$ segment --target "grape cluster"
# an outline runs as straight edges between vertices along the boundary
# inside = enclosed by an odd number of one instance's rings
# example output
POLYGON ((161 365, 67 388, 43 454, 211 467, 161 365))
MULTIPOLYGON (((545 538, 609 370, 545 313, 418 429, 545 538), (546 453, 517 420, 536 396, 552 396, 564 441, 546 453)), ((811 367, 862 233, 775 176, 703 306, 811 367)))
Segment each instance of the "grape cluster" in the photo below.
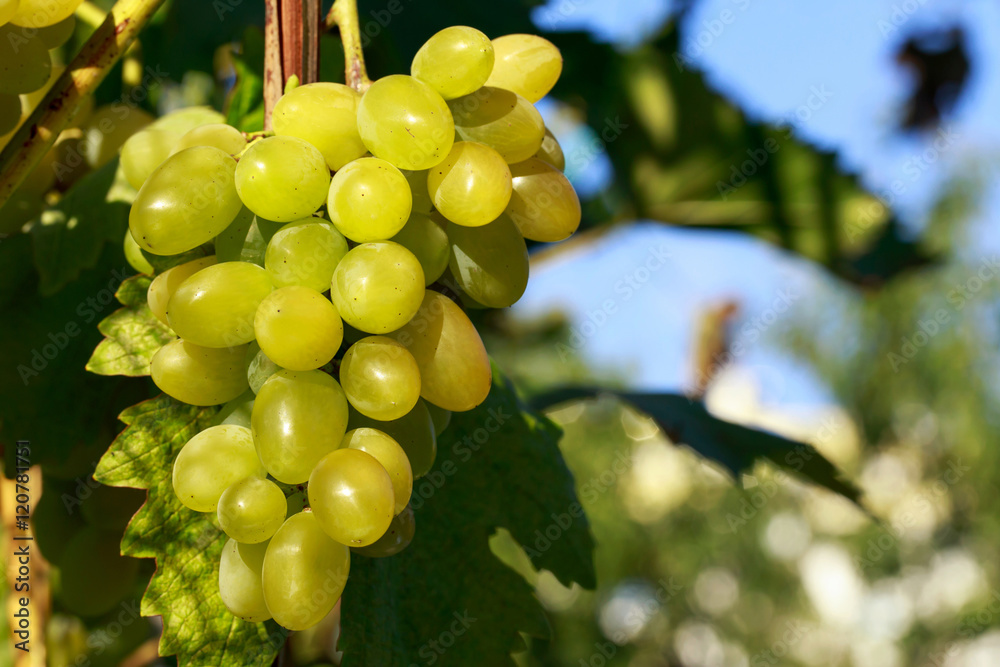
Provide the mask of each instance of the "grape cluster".
POLYGON ((178 335, 153 356, 150 374, 160 390, 194 406, 225 404, 215 423, 185 443, 174 463, 172 485, 181 502, 196 512, 214 512, 229 539, 220 562, 219 584, 222 601, 234 615, 254 622, 271 618, 293 631, 313 626, 331 610, 346 584, 352 549, 367 556, 389 556, 407 547, 415 531, 409 504, 414 479, 427 473, 435 460, 436 438, 455 411, 468 411, 485 400, 492 382, 489 358, 477 331, 463 309, 440 290, 449 290, 467 307, 508 307, 522 296, 528 277, 527 240, 565 240, 580 224, 580 202, 564 174, 562 152, 532 104, 552 89, 563 64, 556 46, 535 35, 510 35, 491 40, 474 28, 452 27, 435 34, 414 56, 411 75, 391 75, 373 82, 364 94, 337 83, 312 83, 288 90, 273 109, 273 136, 249 138, 227 125, 206 125, 179 136, 151 128, 136 134, 123 146, 120 165, 138 192, 130 213, 130 256, 140 268, 146 254, 179 255, 213 243, 213 254, 192 259, 157 275, 147 291, 150 311, 178 335))

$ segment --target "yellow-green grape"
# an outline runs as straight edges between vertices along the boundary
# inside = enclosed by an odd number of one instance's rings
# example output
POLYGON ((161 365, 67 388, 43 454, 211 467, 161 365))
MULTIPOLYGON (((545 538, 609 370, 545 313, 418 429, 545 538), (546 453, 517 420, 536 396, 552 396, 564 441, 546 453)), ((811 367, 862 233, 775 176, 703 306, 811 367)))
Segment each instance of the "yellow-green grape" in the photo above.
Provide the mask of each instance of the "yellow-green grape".
POLYGON ((179 137, 175 132, 153 128, 148 128, 138 132, 125 141, 121 150, 120 162, 123 173, 128 181, 134 188, 139 189, 158 166, 173 152, 179 137))
POLYGON ((425 83, 407 75, 390 75, 375 81, 361 99, 357 112, 358 131, 365 145, 372 154, 391 163, 399 169, 418 170, 427 169, 439 163, 449 152, 454 141, 455 127, 448 106, 438 93, 425 83))
POLYGON ((528 282, 529 261, 525 241, 514 222, 505 214, 485 226, 473 228, 451 224, 447 231, 450 243, 449 267, 459 287, 481 305, 493 308, 505 308, 516 302, 523 294, 528 282))
POLYGON ((126 260, 137 272, 150 275, 154 273, 154 268, 142 253, 141 250, 132 237, 130 230, 126 230, 123 242, 123 249, 126 260))
POLYGON ((362 95, 347 86, 337 83, 319 82, 300 86, 282 96, 274 107, 272 119, 275 133, 280 136, 293 136, 307 141, 320 151, 330 169, 338 170, 349 162, 362 156, 368 151, 357 131, 357 109, 362 95))
POLYGON ((376 158, 361 158, 346 165, 334 175, 330 184, 328 200, 328 212, 334 225, 344 236, 358 243, 385 240, 396 234, 405 224, 410 214, 412 202, 411 192, 407 180, 399 170, 387 161, 376 158))
POLYGON ((394 439, 402 448, 408 457, 414 478, 422 477, 430 471, 436 457, 437 443, 434 425, 429 412, 429 404, 421 398, 408 414, 399 419, 390 421, 381 421, 372 419, 351 408, 348 424, 348 430, 365 427, 380 430, 394 439))
POLYGON ((486 85, 511 90, 532 103, 536 102, 546 95, 556 83, 561 73, 563 62, 559 49, 549 41, 537 35, 527 34, 510 34, 492 40, 495 56, 495 63, 486 85))
POLYGON ((427 403, 427 407, 434 425, 435 433, 438 437, 447 428, 450 423, 452 415, 451 411, 439 407, 431 403, 427 403))
POLYGON ((175 291, 167 306, 167 324, 181 337, 196 344, 214 348, 229 347, 244 344, 254 339, 254 317, 260 303, 273 290, 266 271, 260 266, 245 262, 226 262, 207 267, 184 281, 175 291))
POLYGON ((268 610, 277 623, 291 631, 302 631, 319 623, 333 608, 340 598, 348 578, 350 567, 350 550, 330 538, 321 528, 313 512, 305 511, 289 517, 268 544, 263 564, 262 581, 264 596, 268 610))
POLYGON ((296 371, 305 371, 318 368, 329 362, 339 349, 343 339, 343 327, 341 319, 331 301, 312 288, 297 286, 289 286, 277 289, 265 298, 257 309, 254 324, 256 339, 262 350, 272 361, 283 368, 296 371))
POLYGON ((513 193, 505 212, 516 225, 524 238, 542 242, 554 242, 566 239, 578 229, 581 219, 581 208, 579 199, 571 183, 557 167, 539 158, 532 158, 511 166, 513 181, 513 193))
POLYGON ((336 541, 349 546, 365 546, 373 543, 385 533, 394 515, 394 487, 388 472, 376 458, 365 452, 357 449, 339 449, 326 455, 316 466, 309 478, 308 493, 311 510, 325 533, 336 541))
POLYGON ((431 284, 442 276, 447 267, 449 252, 449 243, 443 225, 439 224, 426 214, 413 212, 405 226, 390 240, 401 245, 410 251, 419 261, 424 274, 424 280, 425 286, 431 284))
POLYGON ((341 447, 363 451, 376 459, 383 467, 389 475, 392 485, 395 503, 393 513, 394 515, 404 510, 409 502, 413 485, 413 472, 406 453, 396 441, 384 432, 376 429, 364 427, 348 431, 345 435, 341 447))
POLYGON ((406 179, 410 187, 412 202, 411 211, 427 214, 432 210, 432 204, 429 193, 427 189, 427 180, 428 170, 410 171, 412 170, 400 170, 406 179))
POLYGON ((348 404, 340 385, 330 376, 318 370, 308 371, 281 370, 272 375, 263 385, 257 394, 252 417, 252 431, 259 456, 270 475, 285 484, 299 484, 307 481, 312 470, 321 458, 338 447, 346 430, 348 414, 348 404))
POLYGON ((274 235, 268 244, 264 264, 273 284, 277 287, 296 285, 307 287, 322 292, 328 290, 336 266, 348 251, 347 240, 329 223, 312 217, 301 221, 287 223, 274 235))
MULTIPOLYGON (((117 154, 127 139, 137 132, 146 127, 153 121, 153 117, 136 107, 119 103, 105 105, 96 109, 83 130, 84 138, 81 144, 81 151, 87 163, 92 169, 96 169, 111 161, 117 154)), ((203 173, 214 165, 204 165, 203 173)))
POLYGON ((243 369, 243 362, 246 352, 246 346, 227 348, 207 348, 182 340, 175 340, 163 346, 154 356, 151 362, 151 376, 157 387, 173 398, 192 405, 205 406, 222 404, 235 398, 248 388, 246 375, 243 369))
POLYGON ((364 243, 349 251, 339 263, 333 277, 331 288, 331 298, 343 320, 361 331, 378 334, 393 331, 408 322, 420 306, 424 284, 424 276, 419 260, 406 248, 394 242, 364 243))
POLYGON ((223 405, 212 421, 213 425, 223 424, 243 426, 247 428, 251 428, 251 415, 255 399, 255 395, 251 390, 246 390, 239 396, 223 405))
POLYGON ((29 93, 44 87, 49 78, 52 67, 47 47, 36 35, 29 38, 23 35, 24 29, 9 24, 0 27, 0 93, 9 94, 29 93))
POLYGON ((487 146, 476 142, 462 141, 454 144, 452 150, 444 161, 428 171, 427 185, 434 207, 447 219, 457 224, 473 227, 484 225, 497 218, 507 205, 511 196, 511 170, 501 155, 487 146))
POLYGON ((255 141, 240 158, 235 175, 236 188, 243 203, 257 215, 269 220, 280 222, 289 222, 311 216, 326 200, 331 176, 322 154, 313 146, 300 138, 288 136, 274 136, 255 141))
POLYGON ((340 368, 340 381, 349 402, 356 410, 369 417, 383 421, 399 419, 412 410, 420 396, 420 375, 416 362, 406 348, 391 338, 380 336, 371 336, 360 340, 351 346, 344 355, 340 368))
POLYGON ((130 210, 129 225, 136 241, 144 250, 159 255, 171 255, 183 253, 207 242, 226 229, 241 210, 242 205, 234 185, 235 162, 231 156, 214 147, 195 147, 173 154, 150 174, 143 184, 130 210))
POLYGON ((68 543, 58 563, 61 575, 57 596, 67 609, 79 616, 94 617, 112 610, 128 595, 135 583, 139 564, 138 560, 122 556, 120 550, 121 531, 105 531, 92 526, 86 526, 68 543))
POLYGON ((423 44, 414 57, 411 66, 412 76, 428 84, 446 100, 470 93, 481 87, 490 75, 494 64, 494 48, 488 37, 477 29, 464 26, 452 26, 439 31, 423 44))
POLYGON ((1 26, 7 23, 16 15, 19 3, 19 0, 0 0, 0 26, 1 26))
POLYGON ((215 240, 216 255, 220 262, 233 261, 242 261, 264 266, 266 249, 271 239, 283 225, 283 223, 266 220, 254 215, 250 209, 244 206, 231 223, 215 240))
POLYGON ((174 491, 180 502, 190 509, 200 512, 215 512, 223 492, 237 482, 250 477, 263 478, 266 472, 257 456, 250 429, 235 425, 218 425, 207 428, 190 439, 181 449, 174 462, 172 473, 172 483, 174 491))
POLYGON ((247 141, 242 132, 231 126, 223 123, 203 125, 190 130, 180 138, 175 149, 177 151, 196 146, 213 146, 230 155, 237 155, 247 146, 247 141))
POLYGON ((40 28, 58 23, 73 14, 78 6, 82 3, 82 0, 20 0, 17 12, 10 21, 19 26, 35 28, 40 28))
POLYGON ((262 583, 262 566, 267 544, 240 545, 236 539, 229 539, 223 549, 219 567, 219 587, 220 597, 228 610, 235 616, 249 622, 261 622, 272 618, 264 599, 262 583))
POLYGON ((561 147, 558 141, 548 128, 546 128, 543 140, 541 146, 533 157, 546 161, 561 172, 565 170, 565 156, 561 147))
POLYGON ((197 272, 216 263, 216 259, 214 255, 193 260, 169 269, 154 278, 147 291, 147 302, 150 309, 153 313, 162 323, 167 324, 167 307, 170 299, 181 284, 197 272))
POLYGON ((366 547, 353 548, 352 552, 371 558, 388 557, 400 553, 411 543, 415 534, 415 521, 413 509, 409 507, 395 516, 385 534, 376 542, 366 547))
POLYGON ((510 164, 522 161, 534 155, 541 147, 544 136, 544 121, 539 113, 530 102, 510 91, 500 88, 485 86, 475 92, 448 102, 454 118, 456 133, 461 140, 478 142, 493 148, 510 164))
POLYGON ((422 387, 421 396, 428 401, 447 410, 456 411, 470 410, 484 401, 489 392, 492 380, 490 362, 479 334, 464 312, 453 301, 441 294, 427 289, 419 311, 408 324, 392 334, 393 338, 400 342, 413 354, 420 370, 422 387))
POLYGON ((272 361, 260 348, 259 344, 255 341, 249 344, 246 357, 247 376, 251 391, 256 395, 267 379, 282 368, 272 361))
POLYGON ((263 542, 271 538, 280 527, 286 518, 287 505, 284 493, 274 482, 263 478, 249 477, 232 484, 223 492, 218 501, 217 514, 220 526, 229 537, 239 542, 254 544, 263 542))
POLYGON ((71 15, 55 24, 38 29, 38 36, 45 44, 48 49, 54 49, 66 43, 70 38, 75 30, 76 24, 75 16, 71 15))
MULTIPOLYGON (((22 109, 21 102, 19 96, 15 94, 0 93, 0 135, 4 135, 14 130, 20 122, 22 109)), ((4 142, 0 140, 0 147, 4 142)))

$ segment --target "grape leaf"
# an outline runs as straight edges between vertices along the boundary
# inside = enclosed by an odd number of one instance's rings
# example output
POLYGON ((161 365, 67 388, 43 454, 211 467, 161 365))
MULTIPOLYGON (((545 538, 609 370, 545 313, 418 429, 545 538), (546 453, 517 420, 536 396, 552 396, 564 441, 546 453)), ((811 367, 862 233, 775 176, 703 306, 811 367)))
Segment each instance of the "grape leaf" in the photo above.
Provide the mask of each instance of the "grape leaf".
POLYGON ((86 366, 87 370, 100 375, 117 375, 136 376, 149 375, 151 358, 161 347, 175 337, 172 331, 154 316, 147 304, 146 293, 152 280, 149 276, 137 275, 124 281, 115 295, 125 307, 116 311, 99 323, 98 328, 106 338, 98 345, 86 366))
POLYGON ((285 631, 273 623, 249 623, 233 617, 225 608, 218 595, 218 561, 227 537, 218 527, 212 514, 197 513, 183 506, 176 498, 171 486, 171 470, 176 454, 189 438, 208 426, 217 409, 190 406, 162 395, 123 411, 120 418, 127 426, 98 464, 94 477, 105 485, 148 489, 147 501, 128 525, 122 543, 122 553, 137 558, 156 558, 157 569, 142 600, 141 613, 145 616, 162 615, 164 628, 160 643, 160 654, 176 654, 180 664, 203 666, 268 666, 285 641, 285 631))
POLYGON ((541 608, 526 580, 498 560, 490 550, 487 540, 502 527, 524 546, 535 567, 551 570, 562 582, 575 581, 588 588, 596 585, 592 559, 593 539, 577 499, 572 478, 558 449, 559 428, 544 417, 525 411, 510 385, 495 367, 493 388, 485 403, 472 411, 453 414, 451 426, 439 438, 438 458, 431 472, 415 484, 412 502, 416 519, 416 536, 408 548, 392 558, 372 559, 352 555, 351 574, 342 602, 341 648, 344 652, 344 667, 366 666, 405 667, 413 663, 441 665, 514 665, 509 653, 524 647, 520 632, 545 638, 550 631, 541 608))

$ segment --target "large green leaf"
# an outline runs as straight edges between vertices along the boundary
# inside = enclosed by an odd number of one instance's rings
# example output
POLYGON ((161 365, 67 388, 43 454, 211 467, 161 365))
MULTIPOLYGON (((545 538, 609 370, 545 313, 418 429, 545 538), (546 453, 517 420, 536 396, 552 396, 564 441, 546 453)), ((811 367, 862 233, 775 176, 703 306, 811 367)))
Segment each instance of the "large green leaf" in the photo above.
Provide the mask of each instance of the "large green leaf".
POLYGON ((97 347, 87 364, 87 370, 100 375, 117 375, 136 376, 149 375, 151 358, 161 347, 175 337, 172 331, 155 317, 147 304, 146 293, 152 280, 149 276, 139 275, 125 280, 116 293, 116 297, 125 307, 116 311, 99 323, 98 328, 105 338, 97 347))

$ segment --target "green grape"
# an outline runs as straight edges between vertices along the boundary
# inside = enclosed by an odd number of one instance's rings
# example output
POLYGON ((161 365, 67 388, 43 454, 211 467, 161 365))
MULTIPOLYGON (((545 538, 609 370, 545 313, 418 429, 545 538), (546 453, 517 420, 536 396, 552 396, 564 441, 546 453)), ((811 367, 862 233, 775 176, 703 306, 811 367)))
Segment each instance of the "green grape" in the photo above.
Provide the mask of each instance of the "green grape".
POLYGON ((270 241, 283 224, 267 220, 254 215, 250 209, 244 206, 231 223, 215 240, 216 255, 220 262, 235 261, 242 261, 264 266, 266 249, 270 241))
POLYGON ((427 403, 427 407, 432 419, 434 425, 435 433, 438 437, 447 428, 450 423, 452 415, 451 411, 439 407, 431 403, 427 403))
POLYGON ((406 179, 398 169, 388 162, 377 158, 361 158, 346 165, 335 174, 330 184, 328 200, 328 212, 335 227, 346 237, 358 243, 385 240, 397 233, 405 224, 410 214, 412 203, 411 191, 406 179))
POLYGON ((318 370, 308 371, 280 370, 270 377, 258 392, 252 417, 254 441, 260 458, 270 475, 285 484, 298 484, 306 482, 315 465, 323 456, 337 448, 346 430, 348 413, 347 401, 339 384, 332 377, 318 370))
POLYGON ((562 148, 558 141, 548 128, 546 128, 543 140, 541 146, 533 157, 546 161, 561 172, 565 170, 565 157, 562 148))
POLYGON ((168 304, 167 319, 169 326, 184 339, 202 346, 220 348, 244 344, 254 339, 254 317, 259 305, 273 289, 265 270, 261 266, 244 262, 226 262, 209 266, 185 280, 175 291, 168 304))
POLYGON ((262 567, 267 544, 241 545, 236 539, 229 539, 224 547, 220 558, 219 573, 219 587, 220 597, 228 610, 235 616, 249 622, 261 622, 272 618, 264 599, 262 583, 262 567))
POLYGON ((421 399, 409 413, 400 419, 389 421, 374 420, 352 409, 349 416, 348 429, 355 429, 364 427, 377 429, 392 437, 403 449, 410 463, 414 478, 420 478, 429 472, 436 457, 437 443, 434 425, 429 412, 429 404, 421 399))
POLYGON ((408 324, 392 334, 393 338, 404 345, 413 354, 420 370, 422 386, 421 395, 424 399, 442 408, 453 411, 468 411, 484 401, 490 390, 492 379, 490 362, 478 332, 465 313, 452 301, 442 294, 427 290, 419 311, 408 324))
POLYGON ((200 512, 215 512, 223 492, 238 481, 251 477, 263 478, 266 472, 257 455, 251 430, 238 425, 218 425, 207 428, 190 439, 181 449, 174 462, 172 473, 172 483, 174 491, 181 503, 193 510, 200 512))
MULTIPOLYGON (((0 135, 4 135, 14 130, 20 122, 22 111, 21 101, 18 95, 14 94, 0 93, 0 135)), ((5 143, 4 139, 0 136, 0 148, 5 143)))
POLYGON ((292 494, 287 497, 286 502, 287 507, 286 516, 290 517, 305 510, 308 506, 308 498, 306 490, 302 490, 292 494))
POLYGON ((249 344, 246 360, 247 368, 247 376, 251 391, 256 395, 265 381, 282 368, 272 361, 260 348, 259 344, 256 341, 249 344))
POLYGON ((290 286, 277 289, 261 302, 254 320, 254 330, 261 349, 272 361, 283 368, 296 371, 305 371, 315 369, 329 362, 339 349, 343 338, 343 327, 341 319, 331 301, 315 290, 300 286, 290 286))
POLYGON ((123 249, 126 260, 130 266, 140 273, 151 275, 155 272, 154 268, 149 262, 143 254, 141 250, 132 237, 130 230, 127 229, 124 236, 123 243, 123 249))
POLYGON ((348 578, 350 567, 350 549, 332 539, 323 531, 313 512, 305 511, 289 517, 271 540, 265 554, 262 572, 262 585, 267 608, 277 623, 291 631, 302 631, 315 625, 328 615, 340 598, 348 578))
POLYGON ((457 134, 460 140, 482 143, 494 149, 510 164, 522 161, 534 155, 541 147, 544 137, 544 123, 540 114, 527 100, 510 91, 500 88, 485 86, 474 93, 448 101, 449 106, 453 115, 457 134))
POLYGON ((167 307, 170 299, 179 286, 191 276, 203 269, 216 263, 216 258, 214 255, 193 260, 171 268, 156 276, 149 286, 147 294, 147 302, 150 309, 161 322, 167 325, 167 307))
POLYGON ((91 169, 96 169, 113 160, 127 139, 152 123, 153 117, 136 107, 129 107, 118 102, 113 104, 105 105, 95 109, 83 130, 84 138, 80 146, 81 152, 91 169))
POLYGON ((348 401, 356 410, 369 417, 383 421, 399 419, 412 410, 420 396, 420 375, 416 362, 406 348, 391 338, 380 336, 372 336, 363 339, 351 346, 344 355, 340 368, 340 380, 348 401))
POLYGON ((488 37, 474 28, 463 26, 452 26, 439 31, 423 44, 414 57, 411 66, 412 76, 428 84, 446 100, 468 94, 480 88, 490 75, 494 62, 494 48, 488 37))
POLYGON ((408 503, 412 492, 413 482, 412 468, 405 452, 397 442, 384 432, 371 428, 364 427, 348 431, 345 435, 341 448, 360 450, 375 458, 387 472, 392 483, 394 498, 394 515, 404 510, 408 503))
POLYGON ((432 204, 427 188, 427 180, 428 170, 413 171, 409 170, 400 170, 408 182, 411 192, 412 204, 411 208, 412 212, 417 212, 426 214, 431 212, 432 204))
POLYGON ((337 265, 348 251, 347 240, 330 223, 313 218, 287 223, 273 236, 267 246, 264 263, 273 284, 277 287, 300 285, 321 292, 328 290, 337 265))
POLYGON ((212 421, 213 425, 223 424, 228 425, 236 425, 250 428, 252 411, 255 400, 255 395, 251 390, 246 390, 239 396, 223 405, 212 421))
POLYGON ((194 147, 176 153, 168 158, 150 174, 143 184, 132 205, 129 216, 129 224, 136 241, 143 249, 158 255, 171 255, 183 253, 211 240, 226 228, 240 212, 242 206, 234 185, 235 160, 215 147, 194 147))
POLYGON ((76 26, 76 17, 71 15, 66 18, 49 26, 38 29, 38 36, 45 44, 48 49, 54 49, 59 47, 66 43, 72 36, 76 26))
POLYGON ((284 493, 275 483, 267 479, 250 477, 236 482, 224 491, 218 501, 217 514, 220 526, 229 537, 242 543, 260 543, 270 539, 286 519, 287 504, 284 493))
POLYGON ((72 538, 85 526, 81 513, 73 512, 63 501, 64 494, 75 499, 74 490, 71 486, 60 484, 46 475, 43 481, 43 492, 31 512, 32 534, 38 547, 45 559, 52 563, 58 562, 72 538))
POLYGON ((501 155, 491 148, 479 143, 462 141, 455 143, 447 158, 429 171, 427 181, 428 190, 435 208, 447 219, 457 224, 473 227, 482 226, 497 218, 507 205, 511 196, 511 171, 501 155))
POLYGON ((199 146, 213 146, 230 155, 236 156, 248 145, 244 134, 234 127, 223 123, 204 125, 191 129, 179 139, 175 151, 179 151, 187 148, 199 146))
POLYGON ((52 67, 47 47, 37 36, 25 37, 24 30, 13 25, 0 26, 0 93, 13 94, 30 93, 43 87, 49 79, 52 67))
POLYGON ((365 546, 373 543, 385 533, 394 515, 394 487, 388 472, 376 458, 365 452, 357 449, 336 449, 319 461, 309 478, 308 493, 311 509, 323 531, 337 542, 350 546, 365 546))
POLYGON ((243 371, 243 362, 246 352, 246 346, 226 348, 207 348, 182 340, 175 340, 165 345, 154 355, 150 365, 152 378, 157 387, 173 398, 192 405, 205 406, 222 404, 234 399, 248 388, 246 375, 243 371))
POLYGON ((16 15, 19 3, 19 0, 0 0, 0 26, 1 26, 7 23, 16 15))
POLYGON ((342 318, 357 329, 370 333, 385 333, 395 330, 410 320, 419 307, 425 280, 419 260, 403 246, 392 242, 364 243, 349 251, 336 267, 331 286, 331 298, 342 318))
POLYGON ((415 532, 415 521, 413 509, 408 507, 395 516, 385 534, 376 542, 366 547, 352 548, 352 552, 371 558, 389 557, 401 552, 412 542, 415 532))
POLYGON ((289 222, 310 216, 322 206, 326 198, 330 180, 328 168, 322 154, 312 145, 301 139, 289 136, 274 136, 255 141, 242 155, 236 169, 235 180, 236 188, 243 203, 257 215, 278 222, 289 222))
POLYGON ((117 488, 100 484, 91 478, 87 483, 90 488, 90 494, 83 497, 80 507, 81 513, 87 524, 104 529, 122 532, 146 500, 146 491, 141 489, 127 488, 117 488))
POLYGON ((459 287, 477 302, 491 308, 505 308, 516 302, 524 292, 528 281, 529 261, 525 242, 513 221, 505 214, 485 226, 473 228, 450 224, 447 231, 451 246, 450 251, 449 267, 459 287))
POLYGON ((532 103, 536 102, 546 95, 556 83, 561 73, 563 63, 561 54, 556 46, 549 41, 537 35, 525 34, 510 34, 492 40, 495 54, 495 63, 486 85, 507 89, 516 93, 532 103))
POLYGON ((418 260, 423 271, 425 286, 429 285, 441 277, 447 268, 449 252, 449 243, 444 227, 447 222, 440 224, 427 214, 413 212, 405 226, 390 240, 401 245, 411 252, 418 260))
POLYGON ((179 137, 175 132, 153 128, 146 128, 136 133, 126 140, 121 149, 120 163, 122 171, 131 186, 139 190, 147 179, 160 164, 173 152, 179 137))
POLYGON ((358 131, 365 145, 372 154, 391 163, 399 169, 418 170, 428 169, 441 161, 449 152, 454 141, 455 127, 448 106, 438 93, 425 83, 407 75, 390 75, 375 81, 361 99, 357 112, 358 131))
POLYGON ((70 611, 81 617, 95 617, 112 610, 132 591, 138 571, 139 563, 136 559, 121 556, 120 549, 121 533, 88 526, 78 532, 67 545, 57 565, 60 569, 60 587, 57 594, 63 605, 70 611))
POLYGON ((505 211, 525 238, 542 242, 554 242, 566 239, 578 228, 581 220, 581 208, 578 196, 569 180, 554 166, 538 158, 532 158, 511 166, 513 178, 513 194, 505 211))
POLYGON ((17 12, 10 21, 16 25, 33 28, 40 28, 53 25, 71 16, 83 0, 20 0, 17 12))
POLYGON ((347 86, 336 83, 319 82, 299 86, 281 97, 273 109, 272 119, 275 133, 279 136, 292 136, 307 141, 320 151, 330 169, 337 170, 368 152, 357 130, 357 110, 361 95, 347 86))

